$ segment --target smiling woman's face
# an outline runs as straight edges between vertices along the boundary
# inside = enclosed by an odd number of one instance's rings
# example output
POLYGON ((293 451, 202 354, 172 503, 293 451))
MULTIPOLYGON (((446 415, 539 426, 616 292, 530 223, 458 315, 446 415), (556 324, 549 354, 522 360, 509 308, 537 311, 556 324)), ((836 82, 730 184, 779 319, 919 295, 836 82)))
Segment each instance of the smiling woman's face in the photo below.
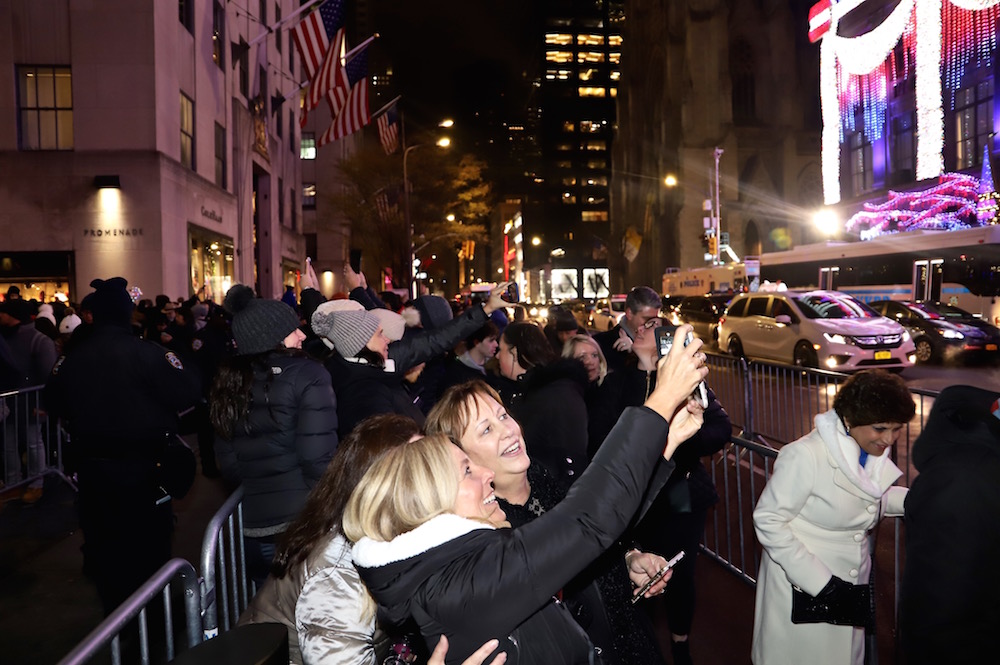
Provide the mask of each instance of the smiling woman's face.
POLYGON ((862 426, 851 427, 849 434, 859 445, 863 451, 873 456, 882 456, 896 441, 906 424, 886 422, 862 426))
POLYGON ((503 404, 488 396, 476 395, 475 400, 470 409, 472 416, 468 425, 462 433, 460 441, 462 447, 475 463, 489 469, 498 476, 497 483, 501 488, 507 487, 511 480, 523 478, 530 464, 523 440, 520 426, 508 413, 503 404))
POLYGON ((497 502, 493 487, 494 473, 488 469, 473 462, 461 448, 452 444, 452 451, 459 480, 459 487, 453 511, 458 516, 486 521, 499 526, 506 521, 506 515, 497 502))

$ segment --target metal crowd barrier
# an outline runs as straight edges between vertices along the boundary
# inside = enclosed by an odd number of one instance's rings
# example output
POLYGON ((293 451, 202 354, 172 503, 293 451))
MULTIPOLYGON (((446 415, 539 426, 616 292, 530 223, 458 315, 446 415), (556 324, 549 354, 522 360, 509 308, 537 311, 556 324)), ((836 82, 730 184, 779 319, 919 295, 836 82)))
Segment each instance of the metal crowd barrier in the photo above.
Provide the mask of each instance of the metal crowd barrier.
MULTIPOLYGON (((702 548, 703 552, 748 584, 755 585, 760 566, 761 548, 753 527, 752 514, 757 501, 772 472, 779 451, 769 446, 735 436, 723 450, 711 457, 710 472, 719 494, 719 503, 709 511, 702 548)), ((901 519, 884 519, 876 529, 873 548, 875 554, 873 571, 876 581, 876 639, 883 649, 894 649, 899 616, 899 592, 903 563, 903 525, 901 519)), ((896 485, 908 486, 907 475, 903 475, 896 485)), ((903 469, 897 457, 898 451, 893 449, 894 461, 903 469)))
POLYGON ((34 386, 17 390, 0 393, 0 442, 3 450, 2 465, 3 474, 0 478, 5 490, 23 486, 50 474, 57 475, 75 489, 75 483, 66 475, 63 445, 69 439, 58 419, 48 417, 43 408, 41 396, 44 386, 34 386))
POLYGON ((227 500, 214 515, 206 528, 201 552, 202 598, 202 620, 204 640, 214 638, 220 633, 219 609, 222 615, 221 630, 226 631, 233 627, 243 610, 247 607, 256 590, 254 584, 250 582, 246 570, 245 540, 243 534, 242 502, 244 490, 241 485, 227 500))
MULTIPOLYGON (((812 430, 815 415, 830 410, 838 388, 850 375, 835 372, 754 361, 709 353, 706 362, 711 367, 708 383, 729 414, 734 426, 744 439, 776 449, 805 435, 812 430)), ((922 430, 937 394, 934 390, 910 389, 916 408, 916 416, 907 426, 895 448, 896 459, 908 486, 917 473, 910 463, 910 448, 922 430)))
POLYGON ((171 586, 174 580, 179 577, 183 587, 183 598, 186 638, 186 648, 194 647, 202 641, 199 600, 199 582, 193 566, 184 559, 176 558, 167 562, 145 583, 104 620, 65 657, 60 661, 58 665, 81 665, 98 655, 103 649, 110 647, 111 662, 115 665, 120 665, 122 658, 121 633, 134 618, 138 619, 139 652, 142 665, 150 664, 150 635, 147 617, 147 607, 161 594, 163 605, 163 633, 154 637, 158 640, 162 636, 166 662, 176 657, 171 586))

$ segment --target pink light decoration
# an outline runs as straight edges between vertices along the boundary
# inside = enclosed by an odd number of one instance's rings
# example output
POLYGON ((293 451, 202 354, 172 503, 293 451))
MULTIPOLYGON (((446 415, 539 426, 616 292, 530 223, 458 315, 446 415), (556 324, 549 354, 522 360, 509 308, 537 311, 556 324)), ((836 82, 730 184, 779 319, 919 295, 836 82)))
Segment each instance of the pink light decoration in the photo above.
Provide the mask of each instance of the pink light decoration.
POLYGON ((983 221, 977 215, 980 198, 981 179, 970 175, 958 173, 945 173, 940 178, 938 184, 923 190, 900 192, 889 190, 887 201, 880 203, 865 203, 862 210, 851 217, 844 225, 849 231, 859 230, 864 240, 888 233, 904 232, 921 229, 952 230, 981 226, 983 221))
POLYGON ((996 26, 1000 13, 1000 5, 994 5, 984 9, 972 10, 960 8, 951 2, 945 1, 942 8, 942 61, 944 85, 951 91, 950 98, 951 108, 954 109, 955 92, 962 87, 962 79, 970 64, 975 68, 992 68, 992 54, 997 48, 996 26))
POLYGON ((865 75, 853 75, 845 73, 839 63, 837 64, 838 92, 841 119, 840 142, 844 142, 846 133, 852 133, 861 130, 870 141, 881 139, 884 130, 889 90, 915 74, 915 9, 912 13, 901 37, 902 49, 892 49, 886 59, 865 75), (861 107, 864 127, 857 127, 855 110, 861 107))

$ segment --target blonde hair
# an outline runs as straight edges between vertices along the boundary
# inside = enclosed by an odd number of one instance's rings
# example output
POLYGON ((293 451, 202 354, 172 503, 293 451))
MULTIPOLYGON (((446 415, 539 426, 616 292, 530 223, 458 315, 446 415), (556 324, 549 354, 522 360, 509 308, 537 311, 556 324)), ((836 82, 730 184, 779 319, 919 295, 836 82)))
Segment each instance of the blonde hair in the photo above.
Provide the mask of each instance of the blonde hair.
POLYGON ((421 439, 404 444, 389 451, 365 473, 349 499, 343 517, 343 534, 354 543, 364 536, 378 541, 386 542, 421 525, 439 515, 452 512, 457 498, 459 481, 450 441, 444 435, 430 435, 421 439))
POLYGON ((497 391, 480 379, 449 387, 428 414, 425 429, 428 435, 437 434, 446 436, 456 445, 462 447, 461 439, 463 434, 476 417, 476 402, 478 398, 486 399, 491 398, 502 406, 503 402, 497 391))
POLYGON ((601 386, 608 373, 608 367, 606 359, 600 346, 595 340, 588 335, 577 334, 566 341, 563 347, 562 358, 573 358, 576 346, 579 344, 587 344, 593 347, 597 352, 599 360, 599 374, 597 384, 601 386))

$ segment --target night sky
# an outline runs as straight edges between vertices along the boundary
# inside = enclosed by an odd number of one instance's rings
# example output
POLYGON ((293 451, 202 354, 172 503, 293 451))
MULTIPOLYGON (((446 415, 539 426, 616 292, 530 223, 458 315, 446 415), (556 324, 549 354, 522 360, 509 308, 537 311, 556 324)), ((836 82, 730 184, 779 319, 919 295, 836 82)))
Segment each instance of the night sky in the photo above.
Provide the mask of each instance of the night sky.
POLYGON ((525 105, 524 71, 535 65, 540 44, 533 16, 535 3, 528 0, 509 0, 498 2, 478 2, 474 0, 435 0, 431 2, 386 2, 375 12, 374 21, 380 35, 379 52, 392 65, 394 93, 404 95, 403 108, 408 116, 407 124, 432 126, 443 117, 468 118, 472 111, 509 105, 514 110, 525 105))

